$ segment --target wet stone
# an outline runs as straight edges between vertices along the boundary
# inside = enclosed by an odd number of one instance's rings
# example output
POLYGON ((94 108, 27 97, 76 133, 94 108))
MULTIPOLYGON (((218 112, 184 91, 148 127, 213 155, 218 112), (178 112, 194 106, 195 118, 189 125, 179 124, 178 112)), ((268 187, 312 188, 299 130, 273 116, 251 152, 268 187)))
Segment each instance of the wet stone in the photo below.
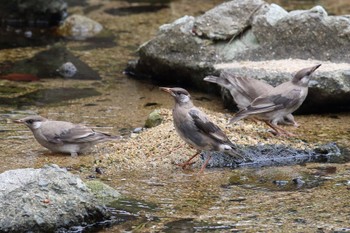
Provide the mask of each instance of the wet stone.
MULTIPOLYGON (((301 150, 292 148, 285 145, 274 145, 262 144, 254 146, 248 146, 240 148, 242 156, 251 160, 251 162, 244 162, 240 163, 230 156, 219 152, 212 152, 212 157, 207 165, 210 167, 252 167, 275 166, 298 164, 302 164, 308 162, 336 162, 342 159, 343 157, 339 148, 336 144, 332 143, 321 145, 312 149, 301 150)), ((204 161, 207 157, 209 152, 202 152, 201 155, 204 161)))
POLYGON ((69 62, 63 64, 57 69, 59 70, 57 70, 60 75, 65 78, 71 78, 75 75, 78 70, 77 69, 74 65, 73 63, 69 62))

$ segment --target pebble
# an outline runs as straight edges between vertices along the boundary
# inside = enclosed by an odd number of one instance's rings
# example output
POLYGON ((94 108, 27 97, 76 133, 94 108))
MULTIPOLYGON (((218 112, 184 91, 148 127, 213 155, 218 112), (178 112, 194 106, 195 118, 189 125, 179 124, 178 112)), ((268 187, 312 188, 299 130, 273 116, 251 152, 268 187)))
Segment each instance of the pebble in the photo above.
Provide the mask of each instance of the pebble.
POLYGON ((142 132, 143 128, 144 127, 139 127, 135 128, 132 132, 133 133, 138 133, 142 132))
POLYGON ((74 64, 70 62, 69 62, 62 64, 57 70, 57 71, 62 77, 66 78, 70 78, 74 76, 77 72, 78 71, 74 64))

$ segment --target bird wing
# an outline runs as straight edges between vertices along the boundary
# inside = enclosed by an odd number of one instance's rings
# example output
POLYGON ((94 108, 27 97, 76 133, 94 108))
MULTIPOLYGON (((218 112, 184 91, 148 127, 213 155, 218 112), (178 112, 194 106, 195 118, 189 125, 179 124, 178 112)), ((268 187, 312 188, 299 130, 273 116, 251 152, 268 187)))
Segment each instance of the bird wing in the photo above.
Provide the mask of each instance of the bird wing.
POLYGON ((279 93, 270 95, 264 95, 260 96, 253 101, 251 105, 251 107, 258 108, 264 108, 274 106, 279 106, 288 107, 293 105, 298 102, 301 94, 301 90, 296 88, 290 90, 283 93, 279 93))
POLYGON ((214 139, 223 142, 229 141, 227 137, 218 126, 211 122, 206 116, 206 115, 197 109, 190 109, 189 114, 198 130, 204 133, 210 137, 214 139))
POLYGON ((244 118, 249 115, 265 113, 290 107, 296 104, 300 101, 301 89, 294 88, 289 91, 288 90, 284 93, 280 93, 264 95, 257 97, 247 108, 243 109, 236 114, 229 122, 232 123, 244 118))
POLYGON ((230 89, 229 87, 230 92, 234 99, 240 109, 242 109, 250 105, 251 102, 258 97, 262 95, 266 94, 273 89, 273 87, 267 83, 263 81, 256 79, 253 78, 236 76, 228 72, 222 72, 220 77, 230 83, 230 89))
POLYGON ((60 132, 56 132, 53 136, 53 134, 49 134, 43 135, 52 143, 58 144, 67 143, 83 143, 96 141, 104 138, 107 134, 96 132, 90 128, 87 127, 82 125, 74 125, 74 126, 65 130, 61 130, 60 132))

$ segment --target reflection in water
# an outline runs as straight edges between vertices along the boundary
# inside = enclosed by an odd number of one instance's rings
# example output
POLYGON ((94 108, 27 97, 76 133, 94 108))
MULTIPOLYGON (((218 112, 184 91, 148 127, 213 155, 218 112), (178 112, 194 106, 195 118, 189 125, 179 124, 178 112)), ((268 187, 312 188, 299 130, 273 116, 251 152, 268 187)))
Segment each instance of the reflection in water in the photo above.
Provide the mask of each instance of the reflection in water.
POLYGON ((0 101, 1 105, 17 106, 17 107, 34 105, 38 106, 42 106, 50 104, 61 103, 70 100, 100 95, 100 93, 93 88, 67 88, 61 87, 63 88, 43 89, 38 90, 22 95, 18 96, 15 98, 12 97, 8 98, 4 97, 0 97, 0 101))
POLYGON ((88 80, 97 80, 101 79, 98 73, 85 63, 82 61, 75 55, 62 45, 59 44, 46 50, 39 52, 32 57, 16 61, 17 62, 6 61, 0 64, 0 67, 5 66, 8 68, 3 72, 7 74, 14 73, 20 73, 33 74, 43 79, 50 78, 56 78, 60 76, 57 70, 61 65, 65 63, 70 62, 74 64, 78 71, 71 79, 88 80))
POLYGON ((151 13, 154 12, 155 12, 168 7, 167 5, 143 5, 139 6, 125 7, 115 8, 109 9, 105 11, 107 13, 116 16, 127 16, 131 14, 151 13))

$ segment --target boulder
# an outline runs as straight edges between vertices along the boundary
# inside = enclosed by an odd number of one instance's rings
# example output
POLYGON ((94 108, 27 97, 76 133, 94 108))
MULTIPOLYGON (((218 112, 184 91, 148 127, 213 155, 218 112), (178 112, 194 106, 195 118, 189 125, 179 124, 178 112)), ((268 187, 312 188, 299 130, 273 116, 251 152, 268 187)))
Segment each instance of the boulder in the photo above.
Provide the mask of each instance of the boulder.
POLYGON ((170 24, 162 25, 154 38, 139 47, 139 61, 130 63, 128 70, 137 75, 150 77, 164 83, 181 86, 191 86, 204 91, 219 90, 216 86, 202 81, 206 75, 219 75, 222 69, 230 69, 234 74, 264 79, 274 86, 290 78, 293 73, 309 65, 324 64, 314 75, 316 80, 310 88, 310 94, 307 99, 307 104, 303 105, 302 112, 313 112, 323 108, 349 108, 350 92, 350 67, 340 63, 348 63, 350 59, 350 54, 345 52, 350 46, 350 16, 329 16, 321 6, 316 6, 309 10, 299 10, 288 12, 276 4, 269 4, 261 0, 228 1, 197 17, 185 16, 170 24), (265 62, 265 65, 257 69, 249 65, 238 65, 243 62, 265 62), (288 61, 280 66, 274 66, 275 60, 288 61), (231 63, 236 63, 234 67, 230 66, 231 63))
POLYGON ((96 200, 94 196, 80 178, 55 165, 48 165, 40 169, 29 168, 6 171, 0 175, 0 232, 53 232, 59 228, 80 225, 84 222, 91 223, 104 220, 110 216, 105 207, 96 200))

